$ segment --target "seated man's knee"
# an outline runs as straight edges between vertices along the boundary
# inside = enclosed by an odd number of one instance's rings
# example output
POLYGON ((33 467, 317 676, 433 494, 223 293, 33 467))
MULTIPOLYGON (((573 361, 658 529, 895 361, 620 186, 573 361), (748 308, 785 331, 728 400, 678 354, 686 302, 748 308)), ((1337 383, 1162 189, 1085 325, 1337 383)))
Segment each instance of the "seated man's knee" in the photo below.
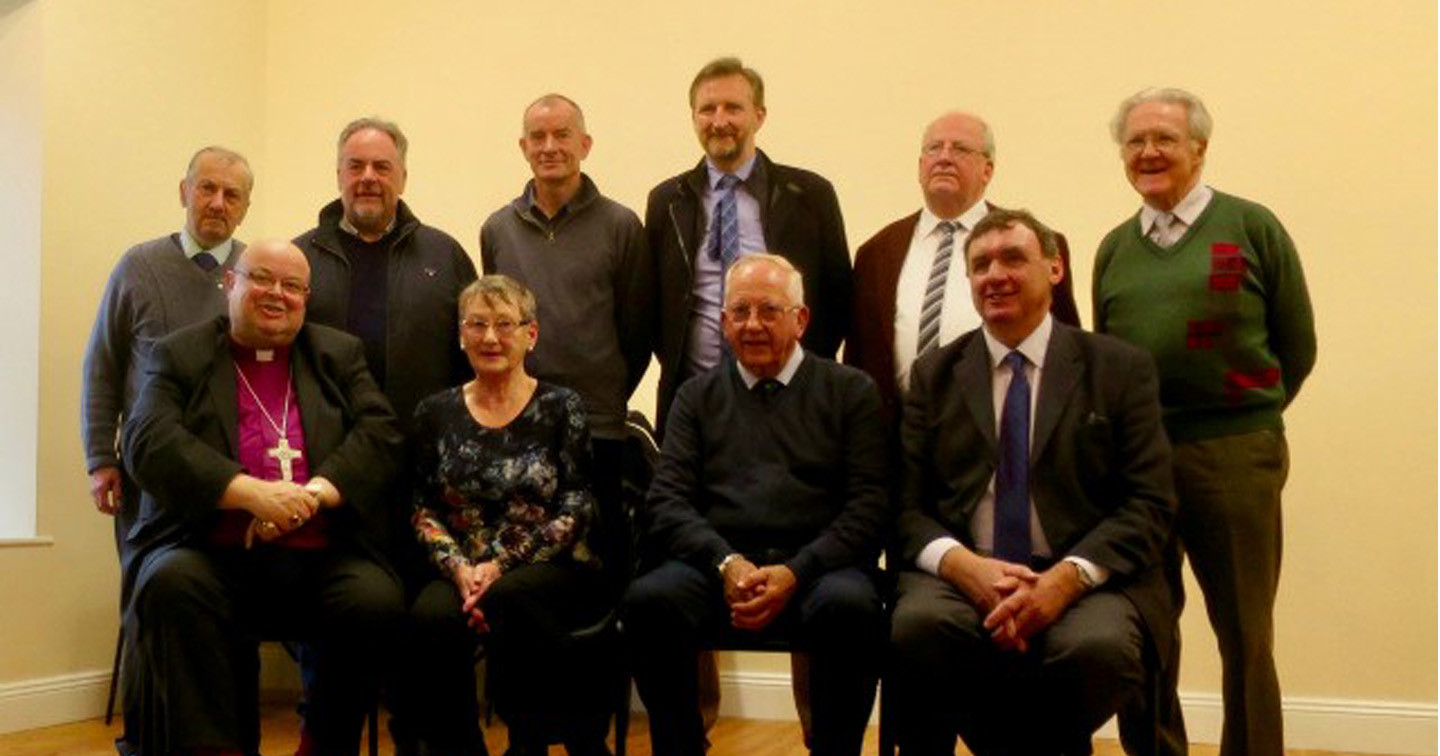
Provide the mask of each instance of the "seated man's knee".
POLYGON ((695 618, 686 616, 687 596, 695 593, 697 587, 693 583, 704 580, 702 575, 682 562, 667 562, 632 581, 626 591, 621 604, 621 614, 628 633, 633 635, 666 634, 685 631, 695 626, 695 618))
POLYGON ((149 556, 143 566, 137 583, 135 595, 135 611, 143 617, 158 614, 172 614, 188 606, 214 600, 224 594, 224 587, 209 556, 197 550, 174 548, 149 556))
MULTIPOLYGON (((1046 637, 1048 663, 1055 665, 1068 677, 1079 679, 1112 679, 1124 685, 1141 683, 1143 675, 1143 633, 1138 616, 1132 610, 1116 614, 1107 621, 1086 623, 1083 628, 1057 627, 1046 637)), ((1125 601, 1117 595, 1116 600, 1125 601)))
POLYGON ((336 618, 357 627, 378 631, 389 631, 397 626, 406 612, 403 590, 398 580, 378 564, 366 559, 355 559, 344 562, 334 585, 333 602, 336 618))
POLYGON ((823 634, 838 632, 854 635, 866 634, 884 638, 884 607, 880 601, 880 592, 872 579, 861 570, 849 569, 819 577, 808 596, 804 597, 805 624, 823 634))

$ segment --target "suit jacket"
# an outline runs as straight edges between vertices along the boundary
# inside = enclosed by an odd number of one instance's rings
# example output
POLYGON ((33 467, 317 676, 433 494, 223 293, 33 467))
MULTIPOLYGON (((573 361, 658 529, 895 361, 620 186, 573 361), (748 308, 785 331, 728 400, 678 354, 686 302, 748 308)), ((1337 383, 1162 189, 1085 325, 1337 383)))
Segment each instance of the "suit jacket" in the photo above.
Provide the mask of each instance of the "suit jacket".
MULTIPOLYGON (((812 353, 833 360, 848 327, 851 296, 850 259, 838 200, 831 184, 819 175, 802 169, 773 163, 763 152, 757 151, 755 170, 745 187, 759 198, 764 236, 768 250, 786 257, 801 271, 811 319, 801 344, 812 353)), ((663 432, 664 419, 680 383, 688 341, 696 254, 704 254, 707 220, 703 204, 708 176, 704 159, 693 169, 662 182, 648 194, 645 223, 660 285, 659 325, 655 350, 661 366, 656 425, 663 432)))
MULTIPOLYGON (((123 433, 125 463, 143 489, 139 519, 128 537, 139 554, 171 547, 203 531, 231 479, 240 474, 236 375, 229 343, 229 318, 224 316, 177 331, 156 346, 145 383, 123 433)), ((367 369, 362 342, 350 335, 316 324, 305 324, 298 333, 291 354, 295 395, 305 433, 305 451, 311 475, 327 477, 345 497, 344 506, 327 512, 342 547, 354 547, 385 565, 382 548, 390 503, 379 495, 396 472, 404 444, 392 410, 367 369)), ((136 572, 144 557, 134 560, 136 572)))
MULTIPOLYGON (((921 214, 917 212, 886 226, 858 248, 855 260, 853 305, 850 310, 851 320, 846 339, 844 362, 870 374, 879 388, 887 419, 894 426, 900 419, 900 399, 894 343, 898 280, 921 214)), ((1081 325, 1073 291, 1068 245, 1063 234, 1056 233, 1057 241, 1067 275, 1053 291, 1051 312, 1056 321, 1077 327, 1081 325)), ((987 202, 987 207, 993 211, 997 207, 987 202)))
MULTIPOLYGON (((1158 650, 1174 642, 1174 608, 1162 571, 1162 550, 1171 530, 1176 504, 1172 485, 1170 447, 1162 426, 1156 369, 1146 352, 1117 340, 1056 323, 1047 349, 1032 432, 1030 481, 1032 497, 1054 557, 1079 556, 1111 571, 1101 590, 1120 590, 1137 607, 1158 650)), ((903 462, 898 529, 900 556, 908 566, 935 537, 950 536, 973 548, 968 522, 997 468, 998 452, 987 343, 978 329, 917 360, 905 406, 901 434, 903 462)))

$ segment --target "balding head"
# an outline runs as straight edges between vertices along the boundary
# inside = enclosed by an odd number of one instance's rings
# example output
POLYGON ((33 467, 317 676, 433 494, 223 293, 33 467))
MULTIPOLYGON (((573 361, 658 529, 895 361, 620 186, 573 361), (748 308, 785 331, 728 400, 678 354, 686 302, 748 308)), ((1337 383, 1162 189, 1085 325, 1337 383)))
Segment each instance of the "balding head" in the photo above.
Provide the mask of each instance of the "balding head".
POLYGON ((293 341, 304 321, 307 300, 309 295, 310 267, 302 251, 288 240, 263 240, 246 247, 233 270, 227 271, 225 281, 232 338, 241 345, 258 349, 285 346, 293 341))
POLYGON ((950 220, 956 218, 982 199, 993 173, 995 148, 992 132, 983 120, 972 114, 956 111, 941 115, 928 125, 923 135, 919 160, 919 181, 928 208, 940 218, 950 220))

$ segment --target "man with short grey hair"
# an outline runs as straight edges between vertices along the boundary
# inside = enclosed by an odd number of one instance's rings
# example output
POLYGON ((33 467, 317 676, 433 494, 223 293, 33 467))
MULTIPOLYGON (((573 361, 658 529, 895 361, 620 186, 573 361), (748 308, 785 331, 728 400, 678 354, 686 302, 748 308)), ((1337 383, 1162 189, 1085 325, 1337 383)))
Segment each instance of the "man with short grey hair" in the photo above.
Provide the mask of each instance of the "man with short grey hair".
POLYGON ((395 409, 403 429, 409 427, 415 405, 425 396, 463 381, 471 373, 459 349, 459 325, 455 315, 459 291, 477 277, 474 264, 459 243, 447 233, 421 223, 401 197, 406 186, 408 141, 395 123, 371 117, 353 120, 342 130, 338 144, 336 176, 341 196, 321 209, 317 227, 295 239, 305 253, 313 270, 314 290, 308 309, 311 321, 347 330, 365 342, 368 366, 395 409))
MULTIPOLYGON (((890 424, 898 425, 900 408, 915 358, 977 327, 981 321, 969 300, 964 270, 958 259, 971 229, 995 206, 984 199, 995 165, 995 142, 992 128, 977 115, 953 110, 927 124, 919 147, 918 170, 924 205, 919 211, 887 225, 858 248, 855 260, 853 305, 845 349, 845 363, 864 369, 877 382, 890 424)), ((1053 313, 1061 323, 1080 325, 1069 275, 1054 288, 1053 313)), ((1063 235, 1057 235, 1062 264, 1069 269, 1069 252, 1063 235)))
MULTIPOLYGON (((1147 348, 1159 367, 1166 428, 1174 445, 1174 475, 1180 505, 1175 530, 1203 593, 1222 657, 1225 719, 1221 742, 1221 756, 1283 753, 1283 727, 1279 683, 1273 659, 1273 609, 1279 581, 1282 539, 1281 494, 1289 466, 1282 416, 1315 364, 1316 342, 1312 309, 1296 247, 1276 216, 1262 205, 1212 189, 1200 181, 1211 130, 1211 118, 1199 97, 1180 89, 1147 89, 1123 101, 1111 125, 1127 178, 1142 200, 1142 209, 1111 231, 1099 245, 1093 275, 1095 328, 1147 348)), ((1179 650, 1169 664, 1168 708, 1178 712, 1173 692, 1179 650)), ((1173 559, 1171 581, 1181 595, 1178 552, 1173 559)), ((1183 752, 1184 743, 1172 736, 1164 752, 1183 752)))
MULTIPOLYGON (((246 246, 232 237, 247 213, 254 181, 248 162, 238 153, 220 146, 207 146, 195 152, 179 185, 179 200, 187 215, 182 230, 130 247, 116 264, 105 287, 83 359, 81 429, 91 493, 97 511, 114 517, 115 534, 123 575, 128 575, 133 552, 128 538, 137 516, 140 493, 132 478, 123 472, 117 438, 121 423, 131 412, 155 342, 177 329, 221 314, 225 308, 222 280, 246 246)), ((126 725, 122 743, 134 737, 133 705, 124 705, 126 725)), ((127 661, 123 701, 131 702, 134 692, 129 684, 135 672, 133 662, 127 661)), ((121 610, 127 605, 131 585, 122 579, 121 610)))
POLYGON ((649 713, 653 753, 669 756, 702 756, 704 739, 696 655, 703 643, 721 638, 785 638, 810 654, 811 749, 817 756, 858 756, 873 700, 883 651, 884 617, 874 574, 883 532, 890 518, 885 480, 887 458, 878 397, 871 380, 861 372, 807 352, 799 343, 810 321, 800 274, 783 256, 757 253, 736 260, 725 280, 724 334, 734 358, 682 385, 676 397, 644 513, 647 572, 631 583, 623 605, 626 636, 638 689, 649 713))

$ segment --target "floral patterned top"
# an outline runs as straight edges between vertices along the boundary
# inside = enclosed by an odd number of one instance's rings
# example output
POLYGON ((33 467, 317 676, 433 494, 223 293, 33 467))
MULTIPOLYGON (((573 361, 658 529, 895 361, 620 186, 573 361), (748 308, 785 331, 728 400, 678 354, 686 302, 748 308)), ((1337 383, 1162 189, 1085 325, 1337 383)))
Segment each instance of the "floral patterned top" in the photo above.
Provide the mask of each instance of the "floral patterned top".
POLYGON ((433 563, 448 577, 458 561, 474 565, 493 560, 502 571, 518 565, 547 561, 566 556, 581 564, 598 567, 598 560, 585 543, 584 534, 596 508, 585 474, 590 459, 588 431, 583 406, 576 392, 541 381, 522 412, 502 429, 478 424, 466 406, 462 387, 451 388, 426 398, 417 407, 413 434, 416 489, 412 522, 433 563))

